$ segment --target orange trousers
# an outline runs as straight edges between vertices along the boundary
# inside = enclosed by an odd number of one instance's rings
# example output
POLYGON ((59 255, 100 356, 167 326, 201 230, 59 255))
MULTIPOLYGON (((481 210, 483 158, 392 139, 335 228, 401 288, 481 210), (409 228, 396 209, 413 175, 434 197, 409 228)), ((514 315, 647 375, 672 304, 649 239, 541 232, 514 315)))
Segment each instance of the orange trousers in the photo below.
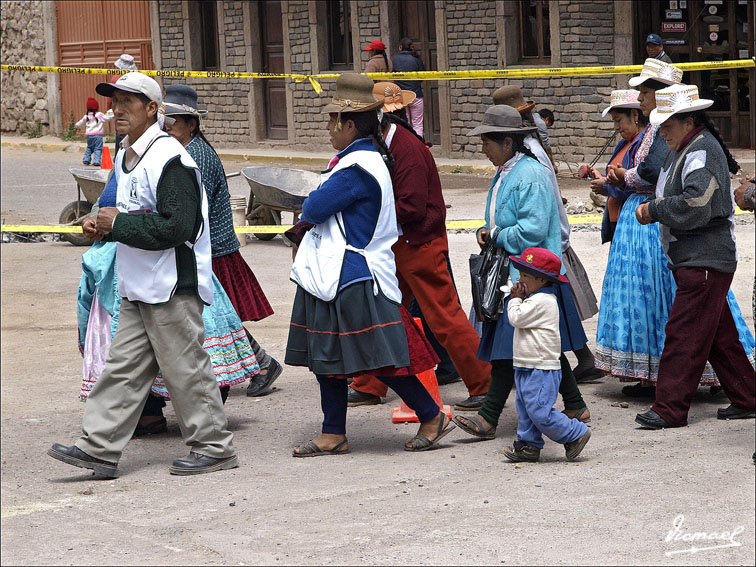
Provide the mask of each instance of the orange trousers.
MULTIPOLYGON (((480 340, 462 308, 453 282, 447 268, 448 256, 448 242, 446 234, 424 244, 415 246, 408 244, 401 236, 391 249, 395 252, 397 276, 404 306, 408 308, 414 296, 428 326, 441 344, 448 352, 471 396, 486 394, 491 378, 491 365, 487 362, 479 360, 476 356, 480 340)), ((383 397, 387 394, 387 386, 369 374, 354 378, 351 387, 355 390, 383 397)))

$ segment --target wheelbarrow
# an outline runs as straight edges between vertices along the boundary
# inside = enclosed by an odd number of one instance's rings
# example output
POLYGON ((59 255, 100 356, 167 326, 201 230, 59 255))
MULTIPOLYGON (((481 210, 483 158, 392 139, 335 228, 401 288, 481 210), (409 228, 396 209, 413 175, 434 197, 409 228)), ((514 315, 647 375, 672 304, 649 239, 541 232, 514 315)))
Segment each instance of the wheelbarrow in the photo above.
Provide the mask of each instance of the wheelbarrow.
MULTIPOLYGON (((106 185, 112 170, 76 168, 68 168, 77 183, 77 200, 66 205, 60 215, 59 224, 72 226, 81 224, 82 219, 90 213, 93 206, 98 200, 106 185), (83 195, 86 200, 81 199, 83 195)), ((91 245, 93 241, 77 233, 62 233, 61 238, 77 246, 84 246, 91 245)))
MULTIPOLYGON (((250 225, 281 225, 281 212, 291 212, 294 216, 294 225, 298 222, 304 200, 320 183, 320 175, 315 173, 302 170, 267 166, 244 167, 241 172, 250 186, 250 195, 246 217, 250 225)), ((276 233, 253 233, 260 240, 270 240, 276 237, 276 233)), ((284 242, 290 246, 290 242, 284 237, 284 242)))

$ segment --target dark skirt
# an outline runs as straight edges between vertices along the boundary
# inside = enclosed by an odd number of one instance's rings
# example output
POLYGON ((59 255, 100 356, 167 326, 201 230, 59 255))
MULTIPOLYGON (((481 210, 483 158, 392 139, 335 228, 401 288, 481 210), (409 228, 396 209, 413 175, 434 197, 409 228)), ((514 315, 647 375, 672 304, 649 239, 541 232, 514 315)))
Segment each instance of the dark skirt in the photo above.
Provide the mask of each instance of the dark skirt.
POLYGON ((433 368, 439 359, 405 308, 392 302, 382 294, 373 295, 373 281, 361 281, 348 286, 340 291, 332 302, 325 302, 298 287, 293 306, 285 360, 286 364, 307 367, 315 374, 333 377, 348 377, 363 374, 386 376, 410 376, 433 368))
POLYGON ((227 294, 241 321, 258 321, 272 315, 273 311, 264 293, 255 276, 239 252, 239 251, 212 259, 212 265, 213 271, 227 294))
MULTIPOLYGON (((514 329, 508 320, 507 310, 509 300, 509 296, 505 303, 504 311, 497 321, 483 324, 481 340, 477 355, 479 359, 490 362, 494 360, 513 360, 513 341, 514 329)), ((556 297, 560 312, 560 331, 562 352, 578 350, 588 342, 575 303, 570 287, 568 283, 554 284, 556 297)))

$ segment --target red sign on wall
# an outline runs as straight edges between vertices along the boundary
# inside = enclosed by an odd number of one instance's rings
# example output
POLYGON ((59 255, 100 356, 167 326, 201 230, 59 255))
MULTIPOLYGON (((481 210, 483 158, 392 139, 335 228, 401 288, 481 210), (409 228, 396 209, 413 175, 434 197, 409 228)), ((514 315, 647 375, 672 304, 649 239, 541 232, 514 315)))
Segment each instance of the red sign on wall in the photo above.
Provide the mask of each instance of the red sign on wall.
POLYGON ((687 31, 687 22, 662 22, 662 32, 683 33, 687 31))

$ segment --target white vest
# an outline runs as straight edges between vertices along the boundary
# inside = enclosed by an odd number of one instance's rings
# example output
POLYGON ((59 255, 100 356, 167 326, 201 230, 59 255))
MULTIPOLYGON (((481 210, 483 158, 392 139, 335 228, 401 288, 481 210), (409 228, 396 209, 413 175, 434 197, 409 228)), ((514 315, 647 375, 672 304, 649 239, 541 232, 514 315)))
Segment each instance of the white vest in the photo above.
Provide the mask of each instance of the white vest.
POLYGON ((324 301, 332 301, 337 295, 344 258, 347 250, 358 253, 364 257, 374 282, 373 291, 376 296, 381 291, 391 302, 400 303, 401 297, 396 276, 395 257, 391 248, 398 237, 393 189, 390 176, 380 153, 374 151, 358 150, 347 154, 330 170, 321 175, 321 185, 337 171, 356 164, 375 178, 381 189, 381 207, 372 240, 361 250, 346 242, 341 212, 332 216, 326 221, 308 231, 300 244, 290 277, 306 291, 324 301))
MULTIPOLYGON (((157 186, 166 165, 170 160, 178 156, 184 166, 194 170, 202 197, 201 204, 203 223, 194 241, 184 243, 194 252, 197 274, 199 296, 207 305, 212 303, 213 295, 211 253, 207 201, 199 170, 195 162, 177 140, 166 134, 160 134, 149 146, 132 171, 124 174, 122 167, 125 151, 119 152, 114 166, 119 173, 117 180, 117 207, 122 213, 141 214, 158 213, 156 197, 157 186)), ((139 301, 151 304, 163 303, 170 300, 177 286, 177 260, 174 248, 157 251, 144 250, 117 242, 117 262, 119 294, 130 301, 139 301)))

